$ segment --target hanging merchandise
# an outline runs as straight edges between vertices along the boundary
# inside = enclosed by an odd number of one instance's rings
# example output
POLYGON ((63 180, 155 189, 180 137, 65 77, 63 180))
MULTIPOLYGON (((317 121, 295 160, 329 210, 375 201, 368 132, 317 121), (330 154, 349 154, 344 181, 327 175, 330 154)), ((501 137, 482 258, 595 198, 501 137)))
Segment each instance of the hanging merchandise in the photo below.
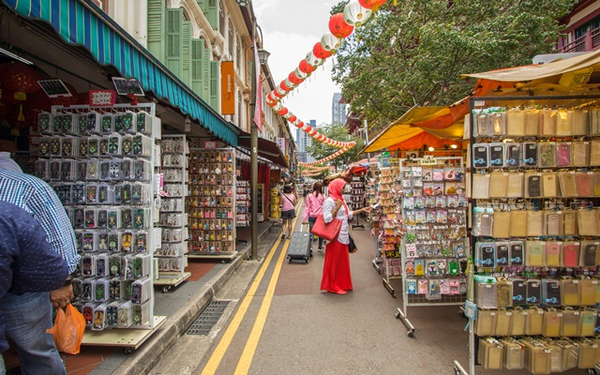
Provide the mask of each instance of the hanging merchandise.
POLYGON ((474 374, 476 360, 486 369, 526 369, 535 374, 562 372, 574 368, 587 369, 589 373, 596 373, 597 359, 591 352, 598 349, 598 275, 600 239, 600 191, 595 187, 600 181, 597 158, 600 133, 597 129, 597 96, 535 97, 481 97, 471 101, 472 125, 471 133, 472 237, 474 261, 468 282, 469 288, 466 310, 470 319, 469 373, 474 374), (476 343, 480 345, 476 356, 476 343))
POLYGON ((236 183, 236 227, 248 227, 250 224, 250 208, 251 204, 250 199, 250 181, 238 180, 236 183))

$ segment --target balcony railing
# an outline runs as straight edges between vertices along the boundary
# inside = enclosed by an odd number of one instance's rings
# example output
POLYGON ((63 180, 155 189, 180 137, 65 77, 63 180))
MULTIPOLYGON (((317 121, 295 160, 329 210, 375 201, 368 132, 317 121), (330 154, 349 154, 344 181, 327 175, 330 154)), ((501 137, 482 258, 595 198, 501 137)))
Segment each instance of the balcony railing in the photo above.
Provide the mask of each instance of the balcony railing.
POLYGON ((570 43, 562 47, 557 48, 556 52, 564 53, 573 52, 586 52, 593 51, 600 48, 600 28, 596 28, 596 29, 588 31, 586 34, 576 39, 570 43))

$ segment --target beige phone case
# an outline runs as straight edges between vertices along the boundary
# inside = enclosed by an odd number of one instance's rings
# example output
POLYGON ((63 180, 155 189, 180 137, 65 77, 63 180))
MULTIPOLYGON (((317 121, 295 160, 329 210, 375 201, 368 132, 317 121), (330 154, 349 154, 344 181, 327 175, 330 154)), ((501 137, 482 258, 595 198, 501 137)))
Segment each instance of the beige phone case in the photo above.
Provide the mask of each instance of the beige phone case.
POLYGON ((543 211, 527 211, 527 236, 531 236, 535 237, 544 235, 543 226, 544 220, 543 211))
POLYGON ((573 142, 571 148, 572 158, 571 156, 572 165, 576 167, 585 167, 589 165, 589 142, 573 142))
POLYGON ((510 173, 502 172, 493 172, 490 174, 489 189, 489 198, 503 198, 507 197, 508 179, 510 173))
POLYGON ((544 197, 558 197, 558 190, 557 175, 554 173, 544 173, 542 176, 542 187, 543 185, 542 191, 544 197))
POLYGON ((524 173, 508 173, 506 197, 511 198, 518 198, 523 197, 523 181, 524 173))
POLYGON ((506 238, 510 237, 510 226, 511 212, 496 211, 494 214, 492 237, 497 238, 506 238))
POLYGON ((516 108, 506 111, 507 119, 507 136, 524 136, 525 134, 526 123, 527 115, 527 111, 516 108))
POLYGON ((489 199, 489 194, 490 174, 473 174, 473 186, 472 199, 489 199))

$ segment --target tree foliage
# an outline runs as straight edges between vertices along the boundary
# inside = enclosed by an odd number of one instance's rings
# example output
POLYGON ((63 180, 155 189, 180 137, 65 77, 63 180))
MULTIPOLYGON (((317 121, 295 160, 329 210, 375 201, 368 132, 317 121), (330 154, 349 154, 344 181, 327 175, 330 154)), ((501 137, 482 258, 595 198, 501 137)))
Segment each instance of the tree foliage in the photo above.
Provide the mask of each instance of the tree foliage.
MULTIPOLYGON (((398 118, 413 106, 447 106, 463 98, 471 92, 475 84, 474 80, 462 80, 460 74, 478 72, 529 64, 535 55, 550 52, 561 31, 558 20, 570 11, 573 0, 402 0, 395 7, 392 0, 388 0, 380 9, 373 18, 346 39, 336 55, 336 63, 333 69, 333 80, 342 86, 342 96, 350 105, 350 112, 368 120, 371 135, 398 118)), ((342 12, 347 1, 334 6, 332 14, 342 12)))
MULTIPOLYGON (((319 127, 319 131, 326 136, 332 139, 344 142, 354 141, 357 142, 355 146, 338 157, 328 162, 327 165, 332 165, 338 168, 343 168, 343 166, 350 164, 355 161, 359 160, 359 152, 364 146, 364 141, 359 137, 348 134, 348 130, 341 124, 332 124, 319 127)), ((339 148, 330 146, 318 141, 313 140, 311 145, 306 148, 307 153, 313 156, 317 160, 319 160, 337 152, 339 148)))

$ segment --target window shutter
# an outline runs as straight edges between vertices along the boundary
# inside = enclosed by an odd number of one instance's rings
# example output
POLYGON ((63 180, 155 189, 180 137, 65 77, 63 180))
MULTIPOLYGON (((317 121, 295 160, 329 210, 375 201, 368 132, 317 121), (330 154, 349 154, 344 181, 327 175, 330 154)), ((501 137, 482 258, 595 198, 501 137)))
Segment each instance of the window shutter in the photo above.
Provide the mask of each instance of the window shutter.
POLYGON ((196 0, 197 3, 202 10, 205 11, 205 10, 207 6, 207 0, 196 0))
POLYGON ((191 74, 190 70, 191 60, 191 25, 189 21, 183 21, 182 34, 182 80, 189 86, 191 83, 191 74))
POLYGON ((163 41, 164 29, 163 29, 165 14, 165 8, 162 0, 148 0, 148 18, 147 22, 148 32, 148 50, 158 59, 164 63, 164 45, 163 41))
POLYGON ((210 61, 210 104, 212 108, 217 110, 221 107, 219 105, 220 93, 220 65, 219 61, 210 61))
POLYGON ((219 17, 218 0, 206 0, 208 3, 208 13, 205 12, 207 19, 213 30, 218 30, 219 21, 219 17))
POLYGON ((183 9, 179 8, 172 9, 167 9, 166 36, 166 64, 169 69, 179 77, 182 77, 182 59, 183 55, 182 38, 183 9))
POLYGON ((210 50, 203 45, 202 68, 202 82, 203 88, 201 97, 208 103, 210 100, 210 57, 211 55, 210 50))
POLYGON ((202 83, 203 65, 203 59, 204 39, 192 39, 191 50, 191 88, 197 95, 202 96, 202 91, 203 87, 202 83))

